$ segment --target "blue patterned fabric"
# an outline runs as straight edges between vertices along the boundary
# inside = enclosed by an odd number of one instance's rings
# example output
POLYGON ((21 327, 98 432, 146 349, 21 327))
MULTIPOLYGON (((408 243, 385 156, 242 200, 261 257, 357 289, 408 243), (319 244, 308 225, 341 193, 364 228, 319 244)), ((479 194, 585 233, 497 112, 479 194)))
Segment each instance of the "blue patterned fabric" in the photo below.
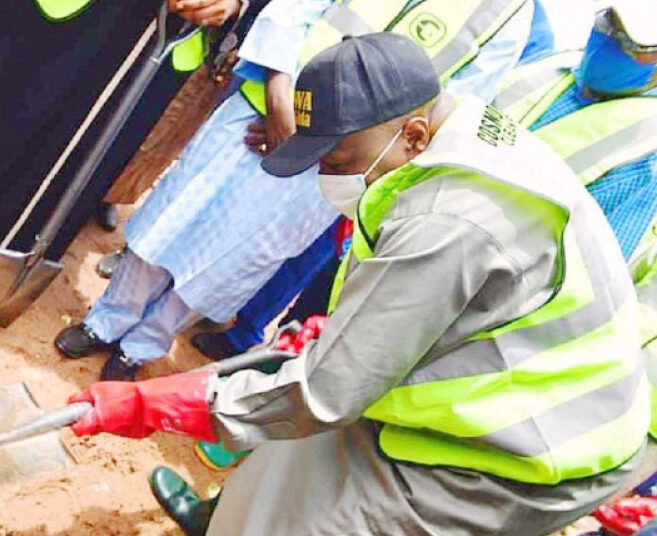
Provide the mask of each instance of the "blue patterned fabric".
POLYGON ((629 259, 657 213, 657 154, 653 154, 648 157, 612 171, 591 185, 588 190, 601 206, 619 240, 624 257, 629 259))
MULTIPOLYGON (((626 261, 630 258, 657 212, 657 153, 611 171, 588 187, 589 191, 602 208, 616 235, 626 261)), ((573 85, 555 102, 530 129, 536 130, 582 108, 594 101, 582 96, 577 85, 573 85)), ((653 95, 657 93, 653 91, 646 94, 653 95)))

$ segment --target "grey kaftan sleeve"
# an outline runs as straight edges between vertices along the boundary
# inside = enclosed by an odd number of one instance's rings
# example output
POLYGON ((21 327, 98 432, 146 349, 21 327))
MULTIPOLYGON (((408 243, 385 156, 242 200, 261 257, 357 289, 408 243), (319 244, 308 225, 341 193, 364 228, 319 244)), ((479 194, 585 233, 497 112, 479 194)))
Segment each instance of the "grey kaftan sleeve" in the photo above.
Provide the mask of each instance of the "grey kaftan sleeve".
POLYGON ((269 439, 292 439, 347 425, 358 419, 365 409, 403 379, 470 304, 493 311, 500 307, 518 285, 518 270, 511 259, 486 232, 472 223, 454 216, 429 213, 388 221, 383 224, 374 257, 358 264, 348 276, 340 302, 318 341, 308 347, 300 357, 284 364, 278 373, 270 375, 251 370, 236 373, 220 384, 212 407, 220 437, 230 449, 251 448, 269 439))

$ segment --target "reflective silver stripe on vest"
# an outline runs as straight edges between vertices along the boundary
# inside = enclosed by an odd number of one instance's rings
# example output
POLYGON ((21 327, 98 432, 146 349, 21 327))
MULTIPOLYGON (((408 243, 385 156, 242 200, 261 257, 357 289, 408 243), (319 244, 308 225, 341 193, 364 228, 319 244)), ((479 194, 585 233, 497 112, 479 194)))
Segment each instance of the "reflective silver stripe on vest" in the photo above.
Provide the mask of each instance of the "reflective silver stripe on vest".
POLYGON ((570 51, 551 55, 534 63, 517 68, 519 72, 530 70, 531 74, 522 76, 510 85, 502 89, 494 101, 494 107, 504 110, 525 99, 535 91, 553 81, 550 88, 546 89, 545 94, 566 75, 571 72, 572 67, 580 63, 582 55, 581 51, 570 51), (533 68, 538 64, 540 69, 533 68))
POLYGON ((581 436, 620 417, 630 410, 638 395, 641 382, 644 377, 644 370, 641 359, 637 359, 637 364, 633 373, 610 384, 584 394, 523 421, 494 433, 478 438, 477 442, 488 443, 518 456, 537 456, 557 447, 576 437, 581 436), (564 419, 565 410, 568 414, 586 416, 581 419, 564 419))
POLYGON ((332 4, 323 15, 323 19, 343 35, 354 35, 357 36, 374 32, 367 22, 347 7, 348 3, 343 4, 332 4))
MULTIPOLYGON (((615 153, 622 153, 639 143, 644 143, 646 139, 653 138, 657 141, 657 116, 647 118, 616 133, 601 140, 594 144, 584 148, 566 158, 566 162, 576 174, 583 172, 597 163, 615 153)), ((653 153, 657 148, 654 143, 653 146, 629 155, 626 162, 615 163, 614 168, 647 155, 653 153)))
MULTIPOLYGON (((616 311, 634 291, 628 275, 626 266, 620 263, 618 269, 621 273, 609 273, 606 261, 595 262, 600 258, 600 251, 596 238, 579 226, 576 230, 577 243, 581 251, 594 293, 593 302, 570 314, 565 318, 557 318, 543 324, 501 334, 495 338, 470 341, 455 349, 445 348, 437 348, 430 352, 423 361, 426 365, 419 368, 405 379, 401 385, 409 385, 460 377, 498 372, 514 368, 548 348, 562 344, 588 333, 612 320, 616 311), (612 301, 614 310, 610 311, 608 307, 600 307, 600 301, 612 301)), ((574 215, 572 221, 578 216, 574 215)))
POLYGON ((494 104, 497 108, 504 110, 521 101, 536 90, 542 87, 552 81, 557 82, 566 74, 570 72, 568 68, 550 68, 535 74, 534 76, 519 80, 503 90, 495 99, 494 104))
MULTIPOLYGON (((508 8, 509 4, 509 0, 490 0, 481 3, 465 23, 456 36, 433 60, 434 65, 439 75, 441 75, 455 64, 468 53, 473 43, 477 41, 508 8)), ((523 6, 525 1, 519 8, 523 6)))

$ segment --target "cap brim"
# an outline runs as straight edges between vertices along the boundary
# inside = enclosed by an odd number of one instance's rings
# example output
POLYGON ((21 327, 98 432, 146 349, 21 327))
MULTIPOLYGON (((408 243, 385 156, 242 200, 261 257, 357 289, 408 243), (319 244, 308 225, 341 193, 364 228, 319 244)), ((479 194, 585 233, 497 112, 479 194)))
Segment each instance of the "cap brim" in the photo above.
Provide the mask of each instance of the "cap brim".
POLYGON ((340 135, 322 136, 307 136, 295 134, 262 160, 262 166, 269 174, 280 177, 292 177, 310 168, 335 147, 344 136, 340 135))

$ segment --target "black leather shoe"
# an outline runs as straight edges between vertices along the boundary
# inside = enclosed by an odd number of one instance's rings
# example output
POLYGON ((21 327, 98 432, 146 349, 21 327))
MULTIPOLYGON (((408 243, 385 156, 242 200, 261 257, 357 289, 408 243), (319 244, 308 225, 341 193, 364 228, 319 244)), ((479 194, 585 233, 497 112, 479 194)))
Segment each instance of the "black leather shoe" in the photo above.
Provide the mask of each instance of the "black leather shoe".
POLYGON ((96 333, 89 327, 83 323, 62 330, 55 339, 55 345, 58 350, 67 357, 72 358, 79 358, 88 356, 94 353, 109 347, 110 344, 101 341, 96 333))
POLYGON ((100 277, 107 279, 111 278, 113 273, 123 257, 123 250, 107 254, 103 256, 96 266, 96 271, 100 277))
POLYGON ((107 360, 104 365, 100 377, 100 381, 134 381, 137 373, 141 367, 125 355, 118 347, 107 360))
POLYGON ((214 509, 218 501, 218 495, 209 501, 202 501, 195 492, 177 473, 165 467, 157 467, 151 474, 149 480, 152 491, 158 502, 171 518, 176 522, 187 536, 203 536, 206 532, 214 509))
POLYGON ((96 220, 103 229, 109 232, 113 232, 118 227, 119 219, 118 211, 116 205, 107 203, 101 202, 96 209, 96 220))
POLYGON ((238 352, 233 345, 226 337, 223 333, 210 331, 196 334, 191 340, 192 345, 207 357, 214 360, 220 360, 234 355, 238 352))

